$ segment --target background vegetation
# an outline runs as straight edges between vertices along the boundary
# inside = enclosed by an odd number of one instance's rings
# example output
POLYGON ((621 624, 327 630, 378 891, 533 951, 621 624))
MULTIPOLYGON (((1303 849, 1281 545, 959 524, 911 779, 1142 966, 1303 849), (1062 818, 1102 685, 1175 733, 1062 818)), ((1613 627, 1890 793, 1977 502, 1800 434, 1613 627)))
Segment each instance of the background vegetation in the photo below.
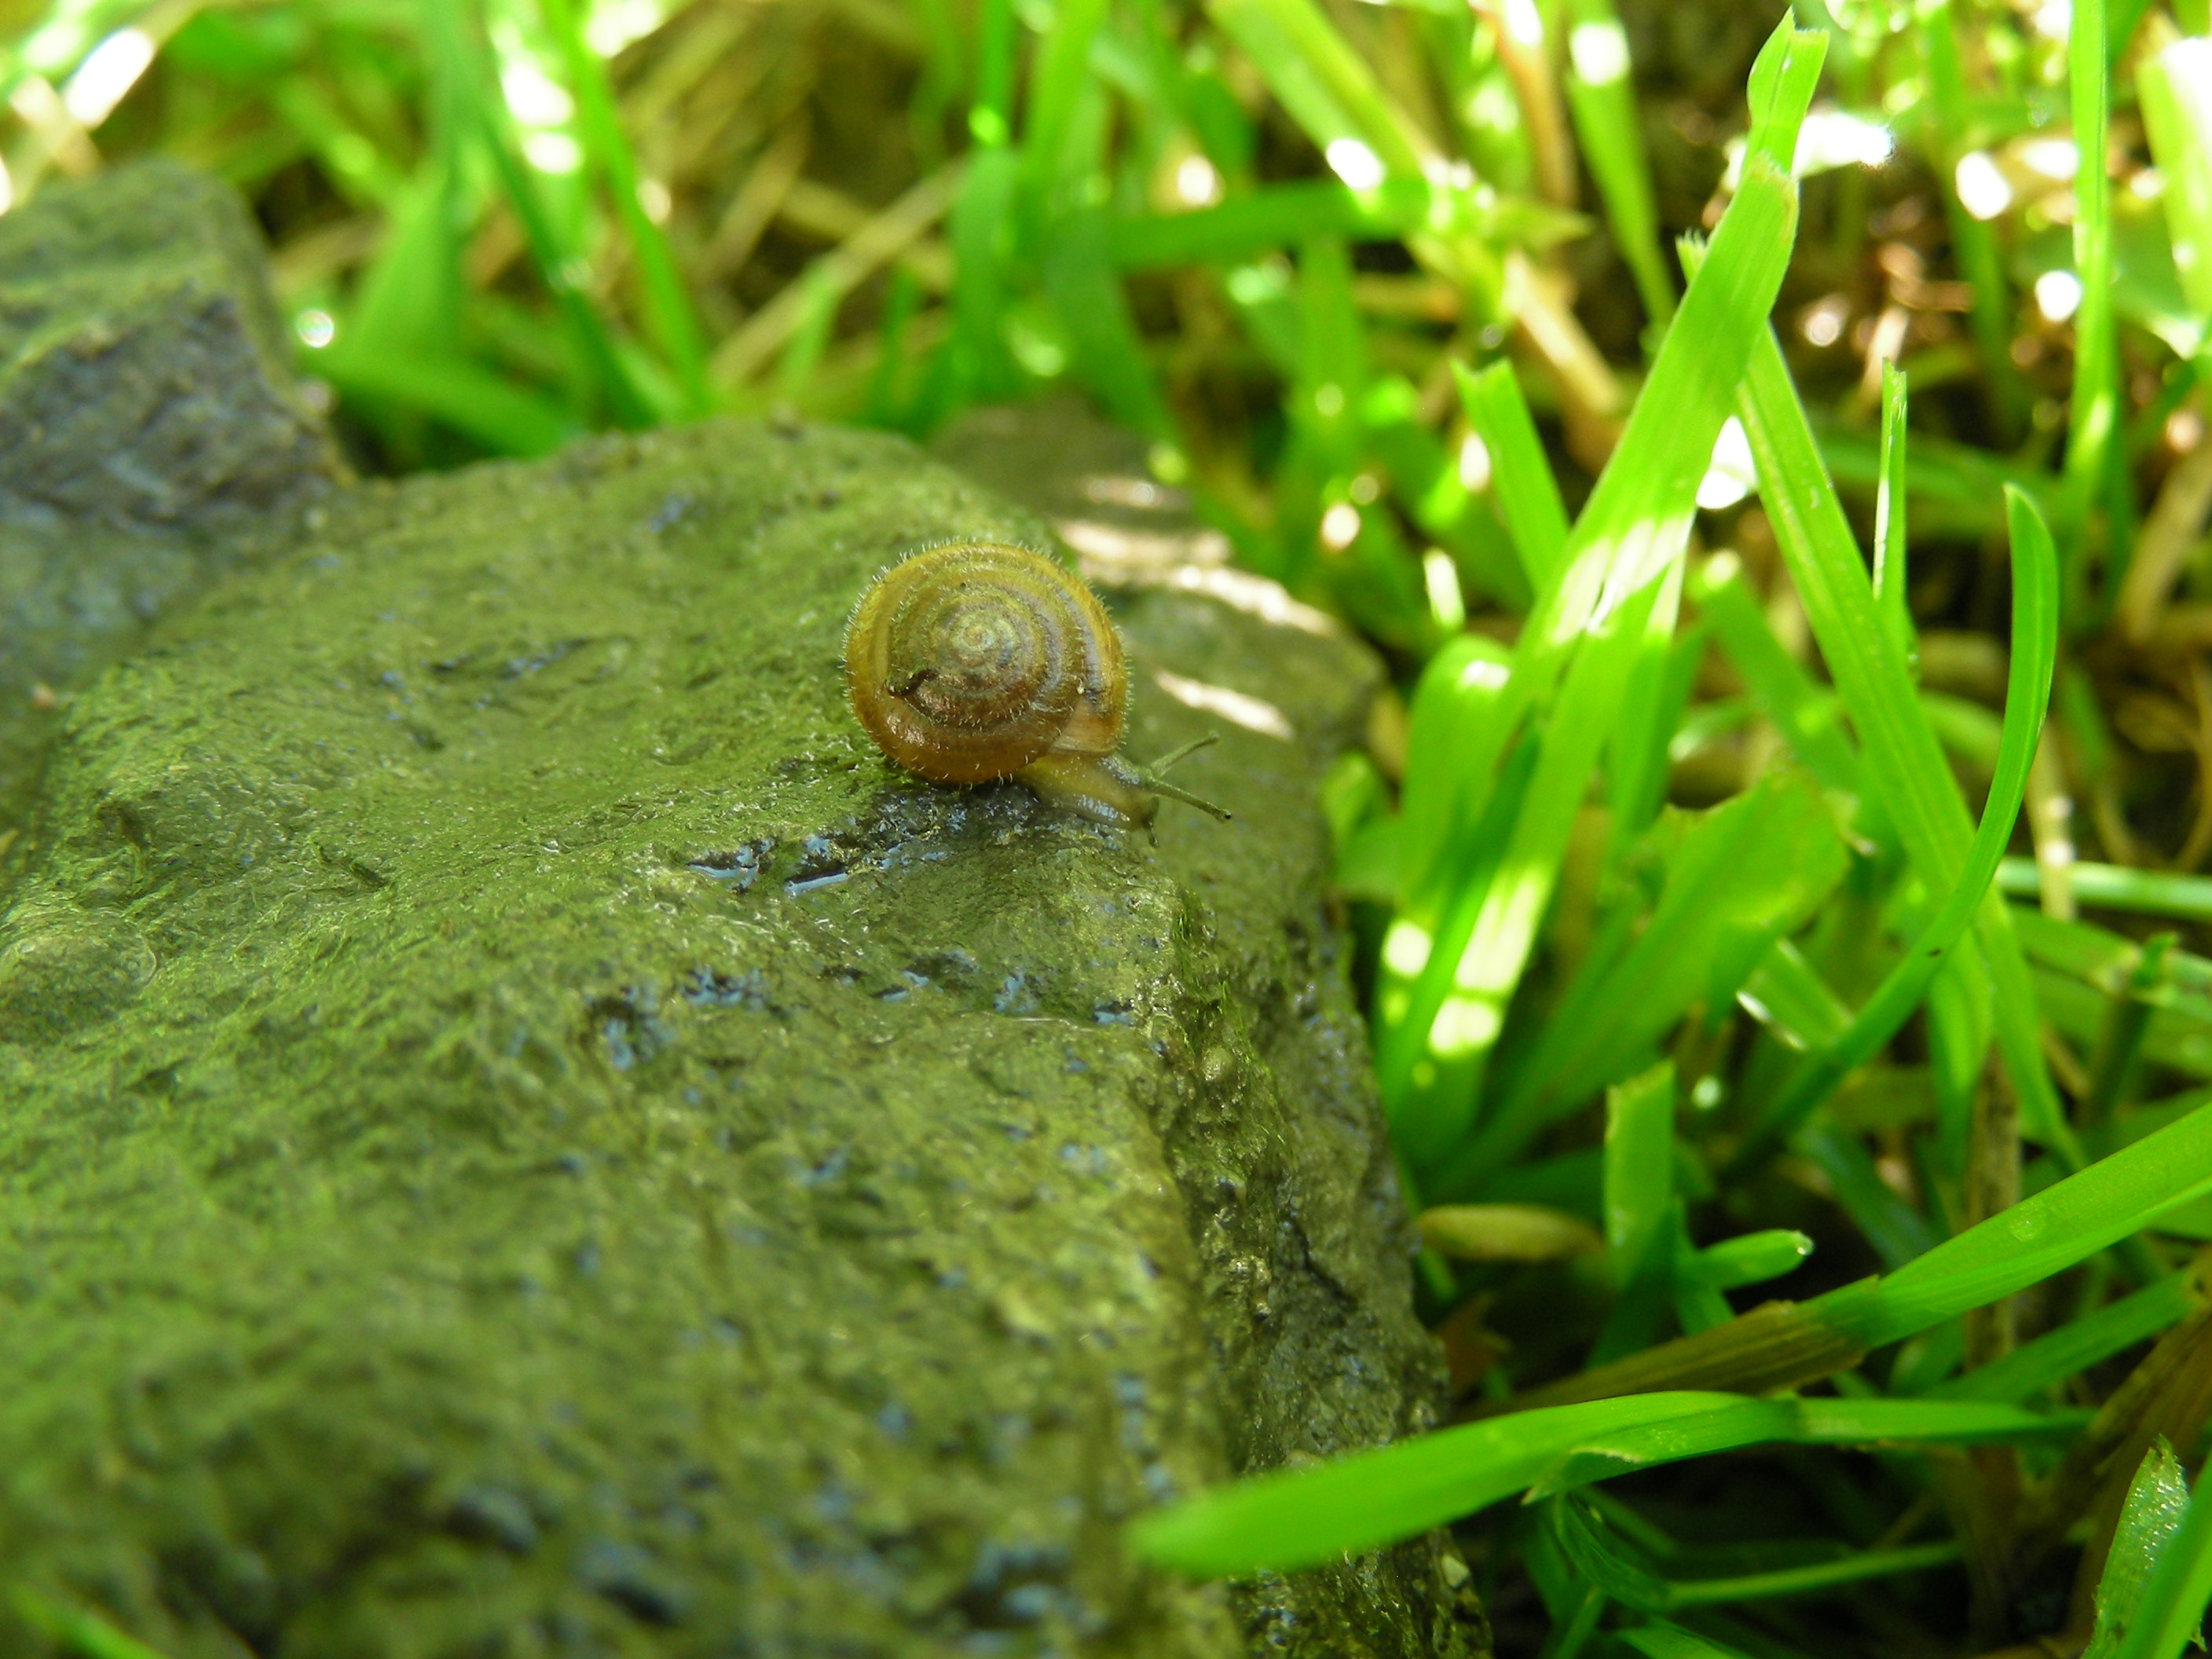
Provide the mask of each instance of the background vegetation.
MULTIPOLYGON (((302 371, 369 471, 546 452, 586 428, 783 409, 929 434, 967 408, 1072 386, 1129 428, 1243 562, 1351 620, 1388 653, 1401 690, 1330 791, 1383 1091, 1426 1242, 1421 1291, 1473 1421, 1380 1454, 1218 1495, 1141 1529, 1140 1547, 1194 1572, 1289 1565, 1455 1518, 1504 1653, 1804 1656, 2021 1650, 2171 1659, 2212 1590, 2212 1500, 2188 1496, 2212 1411, 2212 574, 2204 392, 2212 297, 2212 48, 2203 0, 1806 0, 1791 30, 1772 9, 1637 0, 59 0, 0 5, 9 198, 149 149, 213 167, 247 192, 270 234, 302 371)), ((68 1608, 38 1615, 88 1654, 143 1652, 68 1608)))

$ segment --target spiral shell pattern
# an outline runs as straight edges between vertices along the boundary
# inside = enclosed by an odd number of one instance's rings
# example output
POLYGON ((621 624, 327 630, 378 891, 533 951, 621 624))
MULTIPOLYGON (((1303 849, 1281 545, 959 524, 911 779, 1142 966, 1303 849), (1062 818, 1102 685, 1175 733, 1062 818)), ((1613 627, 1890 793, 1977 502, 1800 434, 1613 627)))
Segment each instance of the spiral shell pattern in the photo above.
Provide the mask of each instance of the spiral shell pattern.
POLYGON ((863 595, 848 627, 845 653, 848 695, 856 715, 885 753, 903 768, 933 781, 969 784, 1010 776, 1048 753, 1106 756, 1120 746, 1126 689, 1120 644, 1110 618, 1081 580, 1042 556, 1010 545, 975 542, 927 550, 885 572, 863 595))

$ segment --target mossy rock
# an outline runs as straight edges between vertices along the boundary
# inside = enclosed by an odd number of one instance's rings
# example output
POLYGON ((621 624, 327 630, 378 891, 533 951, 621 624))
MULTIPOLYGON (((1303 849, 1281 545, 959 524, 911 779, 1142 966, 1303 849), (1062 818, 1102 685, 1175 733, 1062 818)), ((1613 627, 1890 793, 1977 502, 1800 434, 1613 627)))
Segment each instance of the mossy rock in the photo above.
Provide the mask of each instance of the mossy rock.
POLYGON ((46 192, 21 212, 0 218, 0 506, 127 524, 171 525, 270 509, 298 500, 335 477, 336 461, 319 422, 291 395, 285 339, 265 283, 265 258, 246 204, 227 184, 169 161, 151 160, 46 192))
POLYGON ((16 828, 35 791, 47 745, 72 690, 135 645, 160 612, 258 557, 343 472, 319 419, 296 397, 258 234, 244 201, 225 183, 170 162, 149 160, 50 189, 0 220, 0 843, 16 828))
POLYGON ((10 1364, 0 1404, 0 1557, 15 1587, 100 1614, 179 1659, 463 1659, 463 1656, 1448 1656, 1474 1651, 1481 1629, 1436 1540, 1285 1580, 1193 1587, 1133 1563, 1119 1541, 1124 1519, 1235 1472, 1389 1439, 1428 1422, 1437 1360, 1409 1308, 1407 1236, 1326 894, 1317 777, 1358 729, 1376 674, 1359 648, 1167 586, 1115 597, 1133 658, 1135 755, 1222 727, 1188 781, 1239 812, 1231 827, 1167 805, 1157 842, 1048 811, 1018 786, 940 790, 890 769, 842 706, 839 632, 866 578, 912 548, 955 534, 1044 542, 1044 526, 888 437, 721 422, 333 496, 317 532, 158 629, 70 708, 36 816, 9 855, 0 941, 0 1281, 10 1364), (1161 685, 1234 691, 1284 722, 1273 736, 1193 711, 1161 685))

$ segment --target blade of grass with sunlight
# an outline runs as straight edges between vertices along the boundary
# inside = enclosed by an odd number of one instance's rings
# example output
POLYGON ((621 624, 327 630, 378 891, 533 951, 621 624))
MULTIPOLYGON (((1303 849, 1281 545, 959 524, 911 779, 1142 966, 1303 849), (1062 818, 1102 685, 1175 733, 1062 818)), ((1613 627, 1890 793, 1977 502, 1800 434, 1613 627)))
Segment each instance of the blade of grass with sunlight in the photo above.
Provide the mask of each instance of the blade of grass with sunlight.
MULTIPOLYGON (((1298 1566, 1408 1535, 1537 1485, 1555 1467, 1569 1485, 1612 1472, 1780 1439, 1830 1444, 1918 1438, 1960 1442, 2063 1437, 2081 1423, 1985 1401, 1801 1399, 1757 1401, 1637 1380, 1664 1368, 1673 1349, 1726 1350, 1723 1327, 1580 1379, 1580 1388, 1626 1382, 1644 1391, 1517 1411, 1308 1468, 1228 1486, 1133 1523, 1131 1542, 1146 1558, 1198 1577, 1298 1566)), ((2206 1108, 1944 1243, 1893 1274, 1849 1286, 1790 1310, 1797 1330, 1760 1348, 1766 1363, 1786 1351, 1796 1370, 1756 1379, 1769 1389, 1809 1381, 1848 1365, 1869 1351, 2038 1283, 2139 1229, 2163 1210, 2212 1191, 2212 1108, 2206 1108)))
POLYGON ((1491 856, 1469 859, 1467 880, 1439 913, 1439 925, 1416 968, 1408 950, 1380 994, 1379 1059, 1395 1133, 1418 1167, 1455 1146, 1473 1121, 1483 1071, 1553 889, 1575 811, 1617 712, 1635 652, 1667 574, 1686 545, 1695 496, 1731 393, 1786 262, 1796 217, 1796 194, 1786 165, 1819 69, 1824 35, 1794 32, 1785 21, 1753 70, 1754 145, 1741 188, 1716 233, 1711 259, 1691 286, 1618 448, 1570 536, 1556 579, 1529 617, 1492 727, 1462 763, 1478 780, 1492 774, 1511 735, 1538 719, 1522 739, 1534 753, 1517 802, 1477 798, 1474 811, 1510 810, 1491 856))

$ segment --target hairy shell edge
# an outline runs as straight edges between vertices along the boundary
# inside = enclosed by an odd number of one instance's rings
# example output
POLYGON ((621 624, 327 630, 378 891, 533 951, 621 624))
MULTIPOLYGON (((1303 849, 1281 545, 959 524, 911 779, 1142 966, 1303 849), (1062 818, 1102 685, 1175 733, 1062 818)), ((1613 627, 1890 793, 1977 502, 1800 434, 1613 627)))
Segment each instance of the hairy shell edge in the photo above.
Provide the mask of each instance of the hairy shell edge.
POLYGON ((883 572, 861 596, 848 623, 845 642, 846 690, 855 716, 884 752, 908 772, 937 783, 972 784, 1017 776, 1048 801, 1109 823, 1149 824, 1157 802, 1134 772, 1115 758, 1123 731, 1127 684, 1119 636, 1110 617, 1082 580, 1041 554, 1003 544, 969 541, 925 550, 883 572))

